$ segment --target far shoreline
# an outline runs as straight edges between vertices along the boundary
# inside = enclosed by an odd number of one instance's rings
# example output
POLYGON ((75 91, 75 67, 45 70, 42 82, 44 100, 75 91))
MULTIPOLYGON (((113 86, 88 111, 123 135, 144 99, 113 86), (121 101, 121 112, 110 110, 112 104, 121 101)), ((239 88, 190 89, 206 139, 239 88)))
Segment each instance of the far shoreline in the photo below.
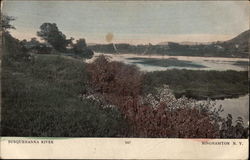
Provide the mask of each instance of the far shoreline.
POLYGON ((216 59, 224 61, 244 61, 248 62, 249 61, 249 57, 244 58, 234 57, 221 57, 205 56, 196 56, 192 55, 188 56, 176 56, 168 55, 152 54, 144 54, 128 53, 108 53, 94 52, 95 56, 98 56, 104 54, 108 56, 117 55, 127 56, 129 59, 129 56, 136 57, 140 57, 142 58, 147 57, 159 59, 158 58, 164 59, 173 58, 181 58, 178 60, 187 60, 187 57, 192 57, 193 59, 212 60, 216 59))

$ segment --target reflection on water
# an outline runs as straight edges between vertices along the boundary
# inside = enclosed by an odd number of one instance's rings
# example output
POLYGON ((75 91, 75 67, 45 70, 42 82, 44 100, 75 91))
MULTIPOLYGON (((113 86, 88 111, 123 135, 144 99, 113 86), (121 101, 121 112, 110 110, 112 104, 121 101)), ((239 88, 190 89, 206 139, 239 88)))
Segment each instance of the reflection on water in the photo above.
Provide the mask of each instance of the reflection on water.
MULTIPOLYGON (((239 65, 235 65, 235 63, 240 61, 242 62, 246 62, 246 63, 250 60, 243 58, 231 58, 211 57, 199 57, 179 56, 166 56, 150 55, 152 56, 146 55, 126 54, 103 54, 109 56, 111 60, 116 61, 121 61, 127 64, 135 64, 143 71, 159 71, 171 69, 175 68, 176 69, 180 69, 201 70, 213 70, 222 71, 229 70, 242 71, 246 71, 248 70, 248 66, 244 65, 245 66, 239 65), (140 63, 135 63, 138 62, 139 61, 135 58, 160 59, 170 59, 168 58, 174 59, 172 58, 179 60, 180 62, 183 61, 188 61, 196 65, 201 65, 206 67, 196 67, 188 66, 190 67, 184 66, 185 67, 175 66, 169 66, 165 67, 153 65, 144 64, 140 63)), ((102 54, 100 53, 95 53, 95 57, 88 61, 91 61, 96 57, 102 54)))

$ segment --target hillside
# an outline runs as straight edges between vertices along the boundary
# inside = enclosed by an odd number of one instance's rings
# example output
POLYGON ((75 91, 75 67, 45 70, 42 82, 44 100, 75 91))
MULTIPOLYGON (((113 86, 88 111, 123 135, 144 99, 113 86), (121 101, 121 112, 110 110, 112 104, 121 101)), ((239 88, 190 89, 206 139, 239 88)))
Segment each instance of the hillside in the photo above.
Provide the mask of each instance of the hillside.
POLYGON ((249 54, 249 48, 250 30, 247 30, 234 38, 230 40, 226 41, 220 41, 208 43, 190 42, 183 42, 179 43, 173 42, 162 42, 155 45, 150 44, 146 45, 119 44, 115 44, 116 50, 113 44, 98 44, 89 46, 89 48, 96 52, 107 53, 123 53, 146 54, 168 55, 179 56, 193 56, 216 57, 229 57, 248 58, 249 54))
POLYGON ((237 51, 239 53, 244 55, 245 54, 249 54, 249 46, 250 34, 250 30, 246 30, 248 31, 243 32, 234 38, 224 42, 223 41, 221 45, 225 48, 232 51, 237 51))
POLYGON ((234 38, 230 40, 226 41, 226 43, 237 44, 241 45, 242 44, 248 44, 250 39, 250 30, 246 30, 248 31, 245 31, 240 34, 234 38))

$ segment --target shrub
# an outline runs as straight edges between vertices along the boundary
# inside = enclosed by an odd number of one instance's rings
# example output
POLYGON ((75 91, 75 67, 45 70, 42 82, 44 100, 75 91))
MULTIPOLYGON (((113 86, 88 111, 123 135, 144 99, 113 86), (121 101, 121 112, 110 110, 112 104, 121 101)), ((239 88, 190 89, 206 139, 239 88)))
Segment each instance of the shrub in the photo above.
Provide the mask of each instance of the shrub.
POLYGON ((150 95, 142 100, 141 97, 135 98, 131 98, 127 100, 123 104, 122 111, 125 115, 131 122, 133 126, 134 132, 134 136, 143 137, 160 137, 183 138, 214 138, 219 137, 219 117, 213 117, 214 113, 213 114, 209 108, 209 110, 205 109, 205 104, 198 104, 193 100, 188 99, 183 97, 184 98, 175 99, 171 91, 167 88, 160 88, 156 96, 150 95))
POLYGON ((85 62, 66 57, 54 55, 35 55, 32 62, 19 61, 11 60, 10 63, 6 63, 6 59, 3 59, 3 68, 1 77, 2 89, 1 122, 1 136, 32 136, 61 137, 111 137, 126 136, 125 132, 127 132, 127 123, 117 109, 111 108, 101 108, 96 104, 89 100, 80 101, 79 95, 86 86, 87 78, 85 62))
POLYGON ((220 132, 220 137, 223 138, 248 138, 249 132, 249 127, 244 127, 244 124, 242 118, 240 117, 237 118, 236 123, 237 124, 233 125, 233 119, 231 114, 228 114, 226 118, 227 119, 223 119, 220 132))
POLYGON ((72 52, 78 56, 79 56, 86 59, 91 59, 93 57, 94 53, 91 49, 88 48, 86 43, 85 39, 80 39, 78 40, 77 40, 75 44, 72 44, 73 48, 72 47, 72 52))
POLYGON ((140 70, 135 66, 131 65, 126 65, 120 62, 109 62, 109 60, 104 56, 100 56, 100 57, 96 59, 93 63, 88 65, 87 70, 90 74, 90 84, 95 91, 96 92, 109 94, 113 94, 119 96, 131 96, 133 97, 138 95, 141 94, 141 89, 143 77, 142 73, 138 71, 140 70))
POLYGON ((172 92, 168 87, 164 86, 155 89, 156 91, 154 95, 153 94, 143 95, 143 84, 142 86, 144 75, 134 66, 128 65, 118 62, 111 62, 104 56, 99 56, 93 63, 88 65, 87 70, 90 74, 89 83, 93 90, 89 91, 89 94, 98 95, 96 99, 102 100, 104 104, 108 104, 113 105, 118 108, 130 125, 131 129, 128 135, 135 137, 160 137, 183 138, 216 138, 220 137, 220 123, 222 119, 219 114, 222 110, 221 108, 217 109, 209 102, 202 104, 198 103, 194 100, 183 97, 183 98, 176 99, 172 92))

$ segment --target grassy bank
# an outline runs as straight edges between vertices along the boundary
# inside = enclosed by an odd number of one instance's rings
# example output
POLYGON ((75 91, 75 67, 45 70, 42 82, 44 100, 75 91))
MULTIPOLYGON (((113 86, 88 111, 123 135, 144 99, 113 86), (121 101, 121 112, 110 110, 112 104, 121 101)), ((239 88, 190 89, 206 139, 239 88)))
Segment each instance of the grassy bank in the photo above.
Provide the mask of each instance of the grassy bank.
POLYGON ((166 84, 170 86, 174 93, 176 97, 180 97, 184 95, 190 98, 201 99, 205 99, 209 98, 214 99, 219 99, 237 97, 249 93, 248 88, 248 75, 247 71, 238 72, 236 71, 199 71, 185 70, 181 70, 173 69, 175 70, 161 71, 151 72, 147 73, 145 77, 144 88, 144 92, 147 93, 154 92, 154 88, 161 85, 166 84))
POLYGON ((109 137, 122 135, 122 130, 126 129, 126 124, 119 112, 114 109, 102 109, 90 101, 81 101, 79 94, 84 91, 88 74, 85 71, 85 65, 82 61, 70 58, 56 55, 36 55, 34 59, 28 62, 11 60, 6 57, 3 59, 2 70, 2 126, 2 136, 57 136, 64 137, 68 136, 79 137, 85 136, 98 137, 109 137))
MULTIPOLYGON (((139 74, 139 70, 135 67, 116 62, 112 63, 107 62, 93 64, 98 68, 87 67, 90 71, 86 71, 86 64, 79 60, 73 58, 56 55, 35 55, 35 57, 28 61, 15 61, 4 57, 2 67, 2 111, 1 136, 40 136, 51 137, 55 136, 62 137, 126 137, 132 135, 139 137, 186 137, 206 137, 207 128, 204 129, 204 134, 190 135, 187 133, 193 133, 193 129, 184 133, 182 127, 176 128, 175 132, 170 132, 169 125, 164 125, 165 121, 160 120, 158 128, 153 124, 158 124, 159 117, 166 116, 171 119, 172 112, 161 112, 159 107, 157 112, 149 106, 139 104, 138 97, 142 97, 141 92, 143 94, 154 92, 156 87, 162 87, 163 84, 168 84, 176 96, 185 95, 192 98, 203 99, 208 97, 213 98, 238 95, 248 93, 248 89, 247 72, 225 71, 227 72, 176 70, 154 72, 143 74, 139 74), (103 108, 94 101, 79 98, 79 95, 84 93, 90 87, 88 83, 90 73, 96 77, 104 76, 104 78, 97 78, 99 81, 94 85, 96 94, 106 95, 105 98, 111 105, 120 106, 120 108, 103 108), (133 126, 133 132, 129 131, 133 126), (138 76, 143 78, 142 82, 138 76), (138 88, 138 93, 134 91, 138 88), (126 123, 130 120, 131 124, 126 123), (129 116, 130 119, 124 119, 129 116)), ((181 121, 177 123, 183 126, 181 114, 193 115, 188 108, 182 112, 176 111, 181 121)), ((173 123, 169 118, 166 122, 170 124, 176 124, 175 116, 173 116, 173 123)), ((198 121, 200 113, 197 115, 190 116, 198 121)), ((189 124, 188 118, 184 120, 189 124)))
MULTIPOLYGON (((236 95, 248 93, 248 85, 247 72, 226 71, 228 72, 204 71, 172 70, 170 71, 146 73, 142 72, 134 65, 128 65, 121 62, 114 62, 110 61, 104 56, 98 57, 95 61, 90 64, 83 63, 81 59, 76 59, 68 56, 58 55, 42 55, 36 54, 31 56, 29 51, 25 49, 22 43, 6 32, 4 39, 4 54, 2 60, 1 81, 2 89, 1 122, 1 136, 14 136, 75 137, 132 137, 199 138, 244 138, 248 137, 248 128, 244 128, 242 118, 238 117, 236 126, 232 125, 233 120, 230 114, 225 120, 220 116, 221 108, 215 109, 210 103, 198 104, 196 101, 185 98, 176 99, 171 90, 163 84, 168 84, 177 96, 184 95, 195 98, 207 98, 205 97, 236 95), (155 94, 146 94, 151 92, 155 92, 155 94)), ((63 54, 59 50, 58 54, 63 54)))

